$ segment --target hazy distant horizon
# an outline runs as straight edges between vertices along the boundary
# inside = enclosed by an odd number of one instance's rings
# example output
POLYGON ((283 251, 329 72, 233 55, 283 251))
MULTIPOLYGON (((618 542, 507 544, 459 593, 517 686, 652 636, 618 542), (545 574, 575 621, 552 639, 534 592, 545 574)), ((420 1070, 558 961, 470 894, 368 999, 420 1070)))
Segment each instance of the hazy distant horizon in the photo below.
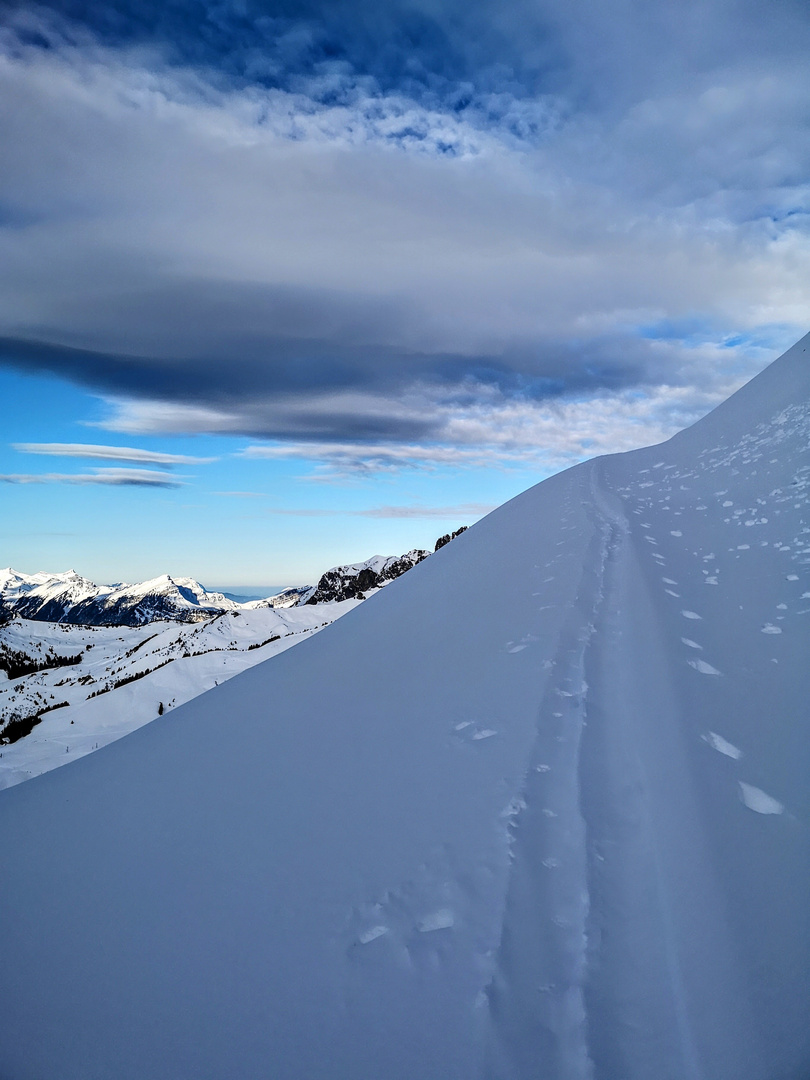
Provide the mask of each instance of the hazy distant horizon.
MULTIPOLYGON (((276 595, 286 588, 293 587, 289 584, 285 585, 276 585, 260 586, 254 585, 236 586, 210 585, 203 583, 209 592, 221 592, 227 597, 241 603, 262 599, 276 595)), ((311 583, 296 583, 297 585, 311 583)))

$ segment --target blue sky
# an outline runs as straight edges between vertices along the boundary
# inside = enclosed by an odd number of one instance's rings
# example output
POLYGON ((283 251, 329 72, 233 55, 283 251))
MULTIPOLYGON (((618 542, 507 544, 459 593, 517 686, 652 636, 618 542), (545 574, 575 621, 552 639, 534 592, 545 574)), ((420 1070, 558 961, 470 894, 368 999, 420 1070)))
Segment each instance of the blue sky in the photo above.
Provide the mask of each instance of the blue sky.
POLYGON ((195 576, 211 586, 275 586, 310 581, 331 564, 420 546, 431 547, 438 535, 472 521, 538 480, 532 467, 494 468, 482 457, 478 467, 396 468, 392 471, 359 476, 354 462, 343 472, 299 453, 274 459, 245 457, 250 447, 286 447, 232 436, 133 436, 116 440, 97 427, 111 411, 101 399, 52 377, 0 370, 0 396, 10 405, 3 428, 7 440, 0 449, 0 471, 7 479, 0 494, 4 509, 0 530, 0 543, 8 564, 32 573, 36 568, 65 569, 75 566, 88 575, 104 581, 143 579, 161 572, 195 576), (138 452, 186 460, 163 462, 131 460, 138 452), (126 456, 122 460, 104 456, 103 448, 126 456))
POLYGON ((426 545, 559 468, 586 457, 660 440, 700 416, 807 330, 810 214, 809 18, 804 2, 556 0, 266 3, 255 0, 7 4, 0 22, 0 145, 0 392, 6 405, 0 459, 0 562, 27 571, 73 567, 100 581, 189 573, 210 584, 303 583, 333 563, 426 545))

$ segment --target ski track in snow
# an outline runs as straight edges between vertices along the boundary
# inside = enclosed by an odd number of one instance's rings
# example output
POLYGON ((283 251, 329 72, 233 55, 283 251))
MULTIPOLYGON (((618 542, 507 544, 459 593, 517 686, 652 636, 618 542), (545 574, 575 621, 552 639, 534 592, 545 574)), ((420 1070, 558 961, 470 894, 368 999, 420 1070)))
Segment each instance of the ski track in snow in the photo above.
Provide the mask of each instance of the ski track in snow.
MULTIPOLYGON (((497 972, 488 989, 494 1029, 491 1076, 528 1076, 532 1051, 543 1057, 549 1080, 613 1080, 614 1074, 606 1069, 606 1050, 589 1046, 588 993, 591 963, 598 963, 599 901, 590 892, 590 883, 598 879, 607 856, 593 849, 586 810, 574 797, 581 787, 580 748, 588 733, 590 651, 596 646, 603 650, 608 636, 601 612, 615 610, 617 596, 606 597, 613 570, 633 531, 623 513, 612 507, 597 464, 590 463, 590 497, 582 496, 592 518, 596 545, 569 620, 562 631, 554 662, 555 676, 540 707, 535 762, 528 770, 522 797, 524 805, 512 824, 514 864, 504 920, 505 933, 497 972), (526 940, 513 928, 532 925, 531 909, 535 905, 546 914, 547 926, 533 929, 526 940), (536 998, 530 1009, 526 999, 533 985, 536 998), (566 712, 553 705, 566 699, 566 712)), ((677 1075, 689 1080, 714 1080, 701 1059, 677 956, 679 946, 671 929, 662 969, 651 977, 667 985, 670 1004, 647 1022, 678 1034, 670 1053, 680 1058, 677 1075)), ((736 783, 737 797, 745 807, 763 816, 779 816, 785 809, 779 800, 742 780, 719 779, 732 803, 736 783)), ((632 512, 686 513, 670 505, 676 480, 697 478, 673 468, 657 500, 647 497, 632 512)), ((720 587, 722 558, 693 549, 686 557, 706 564, 693 583, 720 587)), ((666 563, 652 519, 639 521, 641 553, 662 567, 666 563)), ((744 754, 734 743, 712 731, 696 735, 729 761, 738 763, 744 754)), ((723 525, 750 529, 768 524, 768 516, 760 512, 767 500, 758 497, 759 511, 741 511, 723 525)), ((810 529, 803 525, 794 545, 783 547, 793 557, 810 554, 810 529)), ((684 662, 700 675, 719 678, 723 673, 708 660, 686 657, 684 662)), ((703 464, 713 472, 742 456, 747 465, 752 460, 739 450, 703 464)), ((700 624, 707 616, 701 608, 680 608, 680 617, 700 624)), ((689 531, 682 528, 667 530, 673 542, 689 548, 689 531)), ((782 628, 769 621, 757 628, 764 634, 782 635, 782 628)), ((657 917, 664 928, 672 922, 663 899, 657 917)), ((768 442, 773 430, 762 424, 755 447, 768 442)), ((735 558, 753 548, 747 544, 728 545, 735 558)), ((807 431, 807 410, 796 409, 791 413, 807 431)), ((680 637, 687 650, 704 650, 700 641, 680 637)), ((693 500, 693 513, 707 513, 710 503, 693 500)), ((661 591, 676 600, 683 594, 670 587, 661 591)), ((610 713, 610 703, 600 699, 600 714, 610 713)), ((800 574, 785 574, 784 581, 799 582, 800 574)), ((662 577, 665 586, 679 585, 674 577, 662 577)), ((718 1013, 735 1009, 730 1003, 720 1003, 718 1013)), ((633 485, 621 492, 626 503, 633 485)), ((649 490, 643 480, 635 491, 649 490)), ((560 529, 571 528, 564 517, 560 529)), ((788 611, 783 602, 775 610, 788 611)), ((734 504, 725 499, 723 509, 734 504)))

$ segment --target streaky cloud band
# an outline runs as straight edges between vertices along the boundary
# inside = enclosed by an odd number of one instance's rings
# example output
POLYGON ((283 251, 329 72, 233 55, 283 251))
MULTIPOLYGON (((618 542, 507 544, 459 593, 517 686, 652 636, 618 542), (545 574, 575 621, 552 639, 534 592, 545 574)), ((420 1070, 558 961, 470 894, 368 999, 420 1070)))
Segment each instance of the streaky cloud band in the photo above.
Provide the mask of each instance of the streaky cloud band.
POLYGON ((146 450, 128 447, 120 447, 92 444, 60 443, 12 443, 12 448, 20 452, 39 455, 101 460, 111 460, 127 462, 169 466, 180 464, 205 464, 218 460, 213 457, 199 457, 146 450))
POLYGON ((0 482, 10 484, 47 484, 92 485, 156 488, 177 488, 185 485, 183 480, 163 473, 133 469, 98 469, 92 473, 86 474, 53 473, 33 474, 0 474, 0 482))

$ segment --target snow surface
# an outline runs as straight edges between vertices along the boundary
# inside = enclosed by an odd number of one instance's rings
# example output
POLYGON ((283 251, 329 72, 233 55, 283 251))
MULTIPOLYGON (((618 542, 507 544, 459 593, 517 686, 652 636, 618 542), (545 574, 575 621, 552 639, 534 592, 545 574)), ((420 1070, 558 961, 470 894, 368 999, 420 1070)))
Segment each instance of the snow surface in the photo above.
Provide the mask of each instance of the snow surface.
POLYGON ((810 621, 810 378, 805 339, 710 416, 661 446, 592 461, 552 478, 496 511, 333 626, 76 763, 0 793, 3 1023, 0 1027, 0 1074, 19 1080, 302 1080, 805 1080, 810 1074, 810 725, 808 721, 810 621))
POLYGON ((254 665, 292 647, 361 603, 350 600, 291 610, 248 610, 228 613, 190 624, 162 620, 139 627, 86 627, 17 618, 0 629, 0 661, 4 649, 43 664, 51 657, 80 657, 79 664, 53 667, 9 679, 0 668, 0 789, 16 784, 88 754, 153 720, 156 716, 193 698, 254 665), (10 744, 2 745, 2 727, 14 716, 40 715, 41 721, 28 735, 10 744))

